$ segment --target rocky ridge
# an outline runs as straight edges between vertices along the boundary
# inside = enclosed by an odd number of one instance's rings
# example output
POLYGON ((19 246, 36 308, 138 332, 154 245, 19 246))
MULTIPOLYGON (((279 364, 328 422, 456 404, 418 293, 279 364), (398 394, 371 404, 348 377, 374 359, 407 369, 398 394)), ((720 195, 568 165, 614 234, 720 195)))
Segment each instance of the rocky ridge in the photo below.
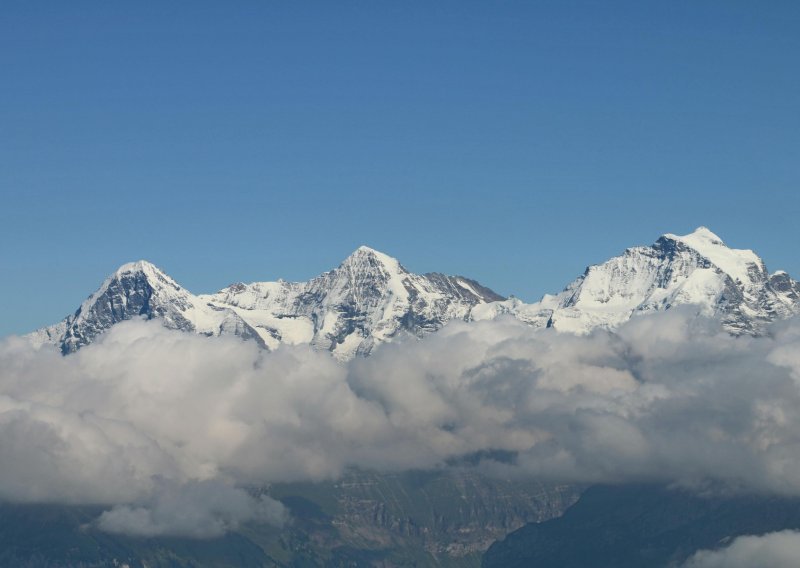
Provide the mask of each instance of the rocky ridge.
POLYGON ((213 294, 193 295, 152 264, 143 260, 121 266, 72 314, 57 324, 28 335, 37 344, 56 344, 66 355, 88 344, 115 323, 137 317, 160 320, 166 327, 210 336, 233 335, 258 342, 261 346, 272 350, 283 344, 309 344, 317 350, 329 351, 340 360, 368 354, 378 345, 404 337, 422 338, 453 320, 476 321, 512 316, 536 328, 553 328, 561 332, 588 333, 597 328, 612 329, 633 317, 682 305, 692 305, 698 315, 719 317, 725 329, 734 334, 761 334, 769 323, 800 313, 800 284, 783 271, 769 273, 763 261, 752 251, 728 248, 720 238, 704 226, 687 235, 664 234, 653 245, 632 247, 603 263, 587 267, 585 272, 556 295, 546 295, 536 303, 526 303, 514 297, 507 299, 469 278, 432 273, 420 275, 410 272, 394 258, 362 245, 336 268, 306 282, 275 282, 235 283, 213 294))

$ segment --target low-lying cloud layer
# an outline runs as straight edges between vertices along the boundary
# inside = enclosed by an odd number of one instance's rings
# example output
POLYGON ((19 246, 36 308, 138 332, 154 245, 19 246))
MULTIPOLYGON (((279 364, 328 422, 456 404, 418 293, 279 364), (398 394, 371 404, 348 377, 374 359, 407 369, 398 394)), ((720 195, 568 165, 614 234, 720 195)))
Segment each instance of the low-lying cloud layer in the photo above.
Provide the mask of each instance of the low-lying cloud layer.
POLYGON ((761 536, 744 536, 734 539, 729 545, 718 550, 703 550, 696 553, 684 564, 683 568, 796 568, 800 557, 800 532, 788 530, 768 534, 761 536))
POLYGON ((65 358, 50 350, 35 350, 21 338, 0 341, 0 499, 27 502, 103 503, 111 507, 96 523, 106 531, 211 536, 248 521, 279 522, 285 517, 278 503, 241 489, 281 481, 336 477, 348 466, 393 470, 440 467, 456 458, 499 450, 516 457, 510 463, 485 460, 478 465, 489 473, 571 482, 655 481, 702 487, 710 482, 738 489, 800 495, 800 320, 781 323, 766 338, 730 337, 711 320, 699 320, 687 312, 676 310, 634 319, 614 333, 599 332, 583 337, 533 330, 516 321, 454 323, 423 341, 385 345, 371 357, 341 364, 326 354, 299 347, 284 347, 271 354, 233 338, 207 338, 166 330, 155 322, 132 321, 117 325, 95 344, 65 358))
POLYGON ((165 534, 195 538, 217 537, 237 528, 241 523, 253 521, 281 526, 286 519, 286 511, 280 503, 264 495, 256 497, 241 489, 213 481, 197 481, 180 484, 163 479, 157 486, 151 497, 140 505, 117 505, 102 514, 97 521, 98 528, 107 532, 149 537, 165 534))

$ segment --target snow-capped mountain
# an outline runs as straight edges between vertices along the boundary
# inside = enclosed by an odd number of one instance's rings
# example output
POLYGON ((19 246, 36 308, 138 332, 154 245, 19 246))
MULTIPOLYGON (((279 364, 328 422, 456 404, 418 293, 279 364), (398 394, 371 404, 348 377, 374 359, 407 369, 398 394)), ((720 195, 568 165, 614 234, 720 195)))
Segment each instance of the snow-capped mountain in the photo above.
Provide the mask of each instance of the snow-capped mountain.
POLYGON ((348 358, 356 354, 368 354, 376 344, 390 340, 400 334, 420 336, 438 329, 449 320, 466 318, 474 305, 504 299, 471 279, 436 274, 417 275, 409 272, 394 258, 367 247, 360 247, 337 268, 303 283, 291 283, 283 281, 233 285, 215 294, 200 297, 211 306, 233 308, 242 318, 255 326, 268 346, 275 347, 281 342, 296 343, 310 343, 317 349, 333 351, 339 358, 348 358))
POLYGON ((255 340, 270 350, 282 344, 311 344, 315 349, 331 351, 339 360, 369 354, 376 345, 404 336, 420 337, 437 330, 451 320, 485 320, 511 315, 534 327, 550 327, 562 332, 587 333, 596 328, 614 328, 636 315, 692 304, 699 314, 720 317, 726 329, 735 334, 757 334, 770 322, 800 313, 800 284, 783 271, 769 274, 763 262, 753 251, 728 248, 712 231, 702 227, 687 236, 665 234, 652 245, 629 248, 621 255, 589 268, 558 295, 545 295, 539 302, 528 304, 514 297, 506 299, 468 278, 435 273, 420 275, 409 272, 396 259, 367 247, 360 247, 336 268, 306 282, 276 282, 236 283, 214 294, 193 295, 149 262, 142 261, 121 266, 75 312, 60 323, 29 335, 35 342, 57 344, 63 353, 70 353, 87 344, 117 322, 140 316, 160 319, 166 327, 208 335, 232 335, 255 340))
POLYGON ((719 237, 704 226, 687 235, 665 234, 652 245, 629 248, 624 253, 601 264, 588 267, 584 273, 557 295, 546 295, 538 303, 526 304, 514 298, 476 307, 472 314, 472 319, 492 319, 502 314, 510 314, 536 327, 552 327, 560 331, 585 333, 599 327, 612 328, 639 314, 668 309, 680 305, 694 305, 699 314, 720 317, 726 329, 735 334, 760 332, 767 323, 800 312, 800 284, 781 271, 769 274, 762 260, 752 250, 738 250, 727 247, 719 237))
POLYGON ((434 273, 423 275, 411 274, 396 259, 367 247, 360 247, 338 267, 306 282, 261 282, 232 285, 214 294, 195 296, 153 265, 144 261, 123 265, 70 316, 60 323, 33 333, 31 337, 39 343, 56 343, 64 353, 70 353, 89 343, 98 335, 118 322, 140 316, 160 319, 166 327, 209 335, 234 335, 256 340, 265 347, 274 348, 281 344, 309 343, 317 349, 332 351, 337 358, 348 359, 357 354, 367 355, 375 345, 406 335, 418 337, 438 329, 451 319, 466 319, 474 305, 505 299, 469 278, 434 273))
POLYGON ((248 339, 254 339, 263 344, 260 334, 230 308, 209 305, 178 285, 175 281, 149 262, 140 261, 123 265, 103 282, 99 289, 87 298, 74 314, 53 326, 36 331, 30 336, 36 341, 42 343, 56 343, 64 354, 70 353, 90 343, 100 334, 118 322, 136 317, 157 318, 168 328, 199 333, 206 335, 235 335, 248 339))

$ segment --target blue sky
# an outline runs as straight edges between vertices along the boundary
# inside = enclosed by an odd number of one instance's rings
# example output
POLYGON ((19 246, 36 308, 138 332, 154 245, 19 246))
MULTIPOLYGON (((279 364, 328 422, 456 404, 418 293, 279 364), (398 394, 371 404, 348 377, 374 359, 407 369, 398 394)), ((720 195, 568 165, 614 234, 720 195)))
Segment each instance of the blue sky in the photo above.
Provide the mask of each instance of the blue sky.
POLYGON ((143 257, 156 263, 193 292, 212 291, 237 280, 305 279, 331 268, 362 243, 398 257, 410 270, 467 274, 495 289, 531 300, 560 288, 591 264, 669 232, 683 233, 706 224, 733 246, 755 249, 772 268, 800 275, 796 228, 800 209, 800 5, 796 2, 304 2, 11 2, 0 9, 0 297, 3 303, 0 335, 23 332, 56 321, 73 310, 117 265, 143 257))

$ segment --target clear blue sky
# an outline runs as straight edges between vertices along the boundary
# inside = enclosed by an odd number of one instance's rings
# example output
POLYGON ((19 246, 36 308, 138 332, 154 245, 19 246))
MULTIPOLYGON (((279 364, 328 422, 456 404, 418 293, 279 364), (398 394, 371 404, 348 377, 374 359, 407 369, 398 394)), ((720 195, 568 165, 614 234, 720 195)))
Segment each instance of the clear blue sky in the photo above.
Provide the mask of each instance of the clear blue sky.
POLYGON ((213 291, 236 280, 305 279, 333 267, 361 243, 397 256, 410 270, 467 274, 495 289, 530 300, 559 289, 587 266, 667 232, 683 233, 705 224, 734 246, 754 248, 773 270, 781 267, 800 277, 797 230, 800 206, 800 1, 542 2, 28 2, 5 1, 0 9, 0 296, 0 335, 25 332, 69 314, 120 263, 141 258, 155 262, 193 292, 213 291))

